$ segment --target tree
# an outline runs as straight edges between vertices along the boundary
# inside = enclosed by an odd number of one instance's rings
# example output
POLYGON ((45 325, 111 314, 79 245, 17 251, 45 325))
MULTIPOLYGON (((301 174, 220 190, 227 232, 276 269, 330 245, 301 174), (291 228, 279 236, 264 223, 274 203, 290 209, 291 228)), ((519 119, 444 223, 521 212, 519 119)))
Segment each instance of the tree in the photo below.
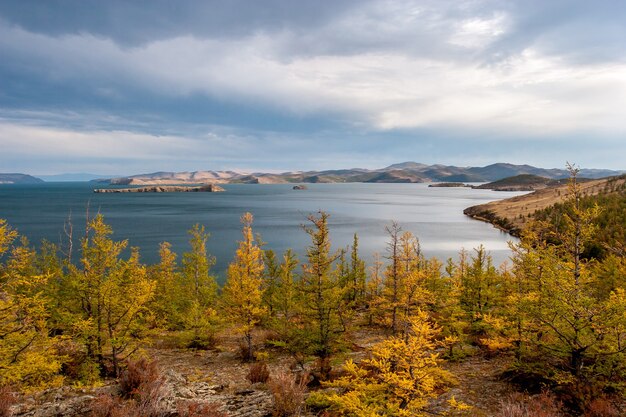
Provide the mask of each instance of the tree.
POLYGON ((181 311, 183 302, 181 295, 181 286, 179 285, 181 280, 176 261, 177 255, 171 249, 171 244, 168 242, 162 242, 159 247, 159 255, 160 259, 159 263, 151 267, 149 271, 149 276, 156 282, 155 293, 150 309, 154 317, 154 326, 164 328, 174 329, 182 327, 183 320, 181 311))
POLYGON ((388 258, 392 262, 387 267, 383 284, 383 297, 385 301, 384 305, 389 312, 390 318, 390 326, 395 336, 399 331, 399 313, 401 308, 400 297, 401 289, 400 252, 400 234, 402 230, 398 223, 392 222, 391 226, 385 228, 391 240, 387 243, 388 258))
POLYGON ((213 276, 209 273, 210 267, 214 265, 215 259, 207 254, 206 243, 210 235, 205 230, 204 226, 196 224, 187 232, 191 236, 189 243, 191 247, 190 251, 183 254, 182 269, 182 284, 187 299, 191 301, 197 301, 201 307, 208 307, 214 305, 217 295, 217 285, 213 276))
POLYGON ((295 278, 295 270, 299 264, 296 256, 291 250, 287 250, 283 255, 283 259, 277 269, 277 275, 274 289, 271 299, 271 303, 275 316, 273 319, 272 326, 288 344, 296 338, 294 334, 294 328, 298 312, 298 305, 299 297, 297 285, 295 278))
POLYGON ((439 391, 451 381, 451 375, 440 367, 441 361, 437 352, 435 339, 440 330, 431 324, 425 312, 419 311, 411 318, 410 330, 407 337, 399 337, 393 336, 374 346, 370 358, 364 360, 358 365, 350 360, 343 366, 346 375, 324 385, 338 389, 326 394, 331 410, 342 416, 420 416, 427 415, 424 410, 430 399, 436 397, 439 391))
POLYGON ((563 214, 562 228, 553 231, 555 237, 547 233, 533 233, 526 235, 515 251, 515 273, 530 284, 520 303, 524 316, 525 331, 532 335, 527 340, 530 349, 521 351, 520 367, 531 363, 546 378, 550 379, 574 392, 579 401, 586 401, 588 395, 599 395, 599 391, 611 386, 614 390, 621 385, 626 372, 624 353, 626 349, 626 295, 623 288, 617 287, 612 289, 606 298, 606 287, 600 293, 596 289, 604 287, 604 283, 600 283, 596 274, 598 261, 583 257, 586 245, 592 241, 596 228, 594 221, 598 213, 598 207, 584 208, 580 206, 581 192, 577 179, 578 170, 570 167, 571 173, 568 202, 570 209, 563 214), (530 355, 535 350, 539 355, 530 355))
POLYGON ((215 279, 210 273, 210 267, 215 263, 215 259, 207 253, 206 245, 209 235, 201 225, 196 224, 187 232, 190 236, 189 242, 191 249, 183 254, 182 267, 182 272, 179 276, 180 280, 177 286, 179 293, 179 313, 182 319, 182 326, 185 331, 186 346, 192 348, 206 348, 214 343, 214 335, 218 322, 216 306, 217 302, 217 285, 215 279))
MULTIPOLYGON (((6 265, 0 264, 0 385, 11 384, 19 384, 26 387, 42 387, 55 383, 55 378, 62 366, 54 348, 54 339, 49 337, 47 323, 50 301, 45 292, 49 275, 40 273, 35 267, 36 252, 28 245, 27 239, 22 239, 20 245, 12 249, 6 265)), ((0 219, 0 259, 7 252, 17 233, 8 226, 5 220, 0 219)))
POLYGON ((88 222, 85 236, 81 242, 81 267, 70 265, 70 276, 68 281, 70 298, 66 302, 67 325, 86 348, 87 359, 84 371, 86 378, 96 378, 107 371, 107 363, 111 361, 111 372, 115 375, 119 374, 119 363, 135 351, 144 335, 145 326, 144 313, 154 293, 155 283, 147 278, 145 267, 139 263, 138 250, 133 249, 130 258, 125 261, 120 258, 121 253, 127 245, 127 241, 115 242, 109 237, 112 233, 111 227, 105 224, 100 214, 88 222))
POLYGON ((386 324, 391 328, 394 336, 407 331, 409 320, 413 310, 425 304, 431 298, 425 285, 427 275, 425 267, 427 263, 422 256, 418 239, 410 232, 401 233, 402 229, 397 223, 393 222, 390 227, 385 228, 391 240, 387 244, 389 264, 386 269, 383 284, 382 299, 377 304, 383 308, 383 314, 386 324))
POLYGON ((359 256, 358 250, 359 244, 358 235, 355 233, 353 237, 353 243, 351 247, 350 256, 349 272, 348 274, 349 280, 348 299, 353 308, 358 307, 364 303, 366 288, 366 280, 365 263, 359 256))
POLYGON ((245 213, 241 218, 243 240, 239 242, 239 247, 236 252, 235 258, 229 266, 226 283, 223 289, 222 300, 226 314, 236 325, 239 332, 243 333, 246 351, 245 360, 253 360, 254 356, 252 332, 254 328, 260 321, 266 310, 262 304, 262 289, 264 268, 263 251, 255 242, 252 231, 253 217, 251 213, 245 213))
POLYGON ((307 264, 303 265, 303 271, 300 286, 303 298, 302 309, 304 329, 304 334, 307 339, 310 351, 318 358, 320 375, 324 380, 328 375, 331 369, 329 362, 330 357, 339 349, 342 339, 341 335, 345 330, 345 324, 342 319, 344 292, 339 278, 332 267, 339 254, 331 254, 331 245, 327 222, 329 215, 324 212, 319 212, 319 216, 310 215, 308 219, 314 227, 304 227, 305 232, 311 237, 311 245, 307 249, 307 264))
POLYGON ((499 290, 499 281, 495 267, 493 266, 491 256, 488 255, 484 247, 481 245, 475 249, 475 255, 471 257, 470 264, 463 268, 465 273, 461 275, 461 304, 466 313, 471 326, 470 332, 480 335, 484 335, 483 319, 496 305, 500 299, 498 292, 499 290))

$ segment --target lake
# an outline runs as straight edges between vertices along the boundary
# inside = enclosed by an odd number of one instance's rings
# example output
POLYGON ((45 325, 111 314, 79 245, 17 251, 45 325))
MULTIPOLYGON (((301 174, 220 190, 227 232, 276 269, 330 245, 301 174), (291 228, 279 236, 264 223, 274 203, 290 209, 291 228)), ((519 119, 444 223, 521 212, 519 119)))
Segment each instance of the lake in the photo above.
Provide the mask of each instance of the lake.
POLYGON ((522 194, 518 192, 501 192, 463 188, 429 188, 427 184, 307 184, 308 190, 293 190, 291 184, 225 184, 223 193, 144 193, 94 194, 93 188, 102 188, 99 183, 50 183, 31 185, 0 185, 0 216, 35 244, 44 239, 57 243, 64 239, 63 224, 71 213, 76 239, 83 233, 87 206, 92 215, 99 211, 113 228, 115 240, 129 239, 129 246, 140 246, 142 261, 149 263, 158 262, 158 244, 168 240, 179 255, 189 248, 187 231, 196 223, 203 224, 211 235, 207 248, 218 260, 213 272, 223 275, 235 252, 241 229, 239 217, 248 210, 255 216, 254 231, 260 233, 267 246, 279 253, 290 247, 302 254, 310 239, 300 226, 307 223, 306 216, 322 209, 330 214, 329 225, 334 250, 350 244, 354 233, 359 234, 361 255, 369 262, 375 251, 384 254, 388 238, 384 228, 395 220, 406 230, 416 235, 426 256, 435 256, 443 260, 457 256, 462 247, 469 250, 483 243, 498 265, 510 256, 507 243, 512 237, 485 223, 468 218, 461 213, 465 207, 522 194))

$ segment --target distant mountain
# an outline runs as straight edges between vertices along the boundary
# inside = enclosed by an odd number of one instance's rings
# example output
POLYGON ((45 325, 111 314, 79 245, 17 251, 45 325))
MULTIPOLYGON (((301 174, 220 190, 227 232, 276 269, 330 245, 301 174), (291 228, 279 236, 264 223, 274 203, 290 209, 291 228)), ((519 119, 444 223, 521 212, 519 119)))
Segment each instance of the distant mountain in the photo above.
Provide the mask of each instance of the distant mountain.
POLYGON ((32 184, 41 183, 45 182, 41 179, 26 174, 14 173, 0 173, 0 184, 32 184))
POLYGON ((106 177, 103 175, 94 174, 86 173, 63 173, 65 174, 45 175, 41 175, 38 177, 47 182, 70 182, 91 181, 96 179, 106 177))
MULTIPOLYGON (((540 176, 550 179, 566 178, 570 175, 566 169, 546 169, 523 165, 516 165, 505 163, 498 163, 482 167, 462 167, 439 165, 429 165, 413 162, 403 162, 380 169, 372 170, 359 168, 319 171, 272 173, 248 173, 232 171, 158 172, 138 175, 96 180, 104 183, 126 185, 162 185, 185 184, 226 183, 320 183, 353 182, 388 183, 405 182, 409 183, 432 182, 489 182, 523 174, 540 176)), ((598 178, 614 175, 620 175, 619 171, 588 169, 582 169, 579 174, 581 177, 598 178)))

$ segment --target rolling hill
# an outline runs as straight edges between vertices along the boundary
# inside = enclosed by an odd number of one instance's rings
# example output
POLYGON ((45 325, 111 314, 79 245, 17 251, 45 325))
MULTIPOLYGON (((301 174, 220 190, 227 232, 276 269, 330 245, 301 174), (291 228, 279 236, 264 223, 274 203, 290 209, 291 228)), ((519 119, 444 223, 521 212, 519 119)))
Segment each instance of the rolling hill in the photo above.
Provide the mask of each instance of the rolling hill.
MULTIPOLYGON (((504 163, 498 163, 482 167, 462 167, 439 165, 427 165, 414 162, 405 162, 378 169, 372 170, 359 168, 317 171, 273 173, 253 173, 229 171, 159 172, 122 177, 99 179, 95 181, 104 183, 126 185, 204 184, 209 183, 324 183, 347 182, 392 183, 450 182, 489 182, 523 174, 540 176, 550 179, 567 178, 568 172, 563 169, 548 169, 538 168, 527 165, 516 165, 504 163)), ((583 177, 596 178, 619 174, 621 172, 606 170, 583 170, 579 173, 583 177)))

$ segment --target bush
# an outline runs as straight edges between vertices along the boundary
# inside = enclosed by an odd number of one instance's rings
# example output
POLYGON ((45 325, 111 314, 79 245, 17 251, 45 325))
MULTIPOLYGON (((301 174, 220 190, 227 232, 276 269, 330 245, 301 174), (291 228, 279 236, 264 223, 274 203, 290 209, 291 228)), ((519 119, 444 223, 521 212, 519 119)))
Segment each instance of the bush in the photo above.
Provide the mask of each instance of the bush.
POLYGON ((203 403, 194 401, 192 402, 178 402, 177 409, 179 417, 228 417, 227 413, 219 409, 219 405, 216 403, 203 403))
POLYGON ((273 396, 274 407, 273 408, 273 416, 279 417, 299 416, 302 409, 306 388, 306 382, 309 376, 305 375, 298 382, 292 374, 286 373, 279 373, 270 380, 269 385, 270 390, 273 396))
POLYGON ((501 402, 501 409, 497 417, 562 417, 565 415, 562 411, 562 404, 556 399, 554 395, 545 391, 540 394, 534 396, 530 396, 518 393, 511 395, 505 400, 501 402))
POLYGON ((247 379, 252 383, 266 383, 269 379, 270 374, 266 362, 257 362, 250 365, 249 371, 247 375, 247 379))
POLYGON ((609 399, 605 398, 598 398, 591 401, 585 410, 584 417, 618 417, 624 415, 609 399))
POLYGON ((145 390, 149 385, 162 384, 162 379, 156 361, 150 361, 145 358, 141 358, 137 360, 129 360, 125 369, 121 373, 119 380, 120 388, 120 396, 123 398, 134 398, 143 390, 145 390))
POLYGON ((146 417, 156 416, 160 415, 160 403, 164 394, 164 379, 161 375, 156 362, 142 358, 135 361, 128 361, 126 369, 122 373, 120 379, 120 393, 121 397, 134 399, 136 412, 140 415, 146 417))
POLYGON ((184 331, 179 336, 179 345, 184 348, 199 350, 210 350, 214 348, 217 342, 217 340, 214 333, 210 332, 184 331))
POLYGON ((7 386, 2 386, 0 389, 0 417, 10 417, 12 414, 11 408, 14 403, 15 405, 16 399, 11 389, 7 386))
POLYGON ((87 358, 87 356, 81 344, 69 339, 63 339, 55 345, 57 353, 63 360, 61 366, 61 374, 73 380, 81 380, 82 382, 89 383, 92 378, 90 375, 94 373, 93 370, 88 369, 85 373, 85 366, 83 366, 87 358))
POLYGON ((136 406, 132 403, 128 403, 121 400, 120 398, 114 397, 108 394, 101 395, 92 401, 91 406, 91 411, 89 415, 91 417, 141 417, 138 412, 136 406))

